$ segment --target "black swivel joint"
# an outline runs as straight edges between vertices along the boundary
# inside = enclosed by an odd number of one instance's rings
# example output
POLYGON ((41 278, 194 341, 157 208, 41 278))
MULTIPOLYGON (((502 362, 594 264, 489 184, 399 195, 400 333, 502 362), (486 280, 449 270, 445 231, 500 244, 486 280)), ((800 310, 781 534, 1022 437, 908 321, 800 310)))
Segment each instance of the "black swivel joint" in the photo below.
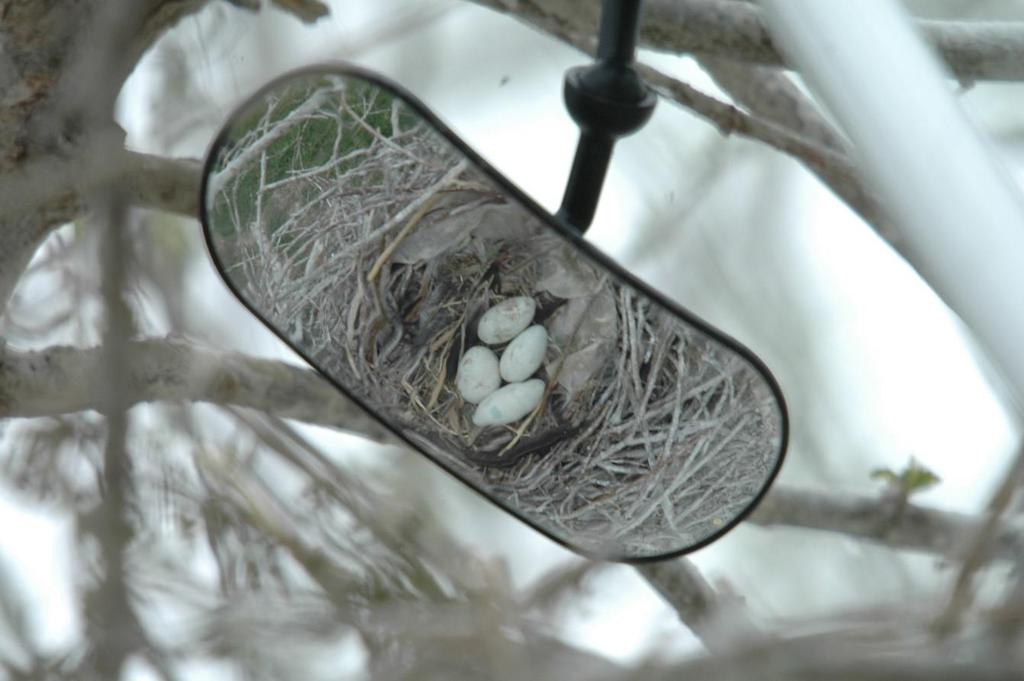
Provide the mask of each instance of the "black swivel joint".
POLYGON ((580 232, 585 231, 593 219, 615 141, 640 129, 651 118, 657 99, 656 95, 642 80, 634 67, 634 55, 638 29, 641 0, 603 0, 597 64, 573 68, 566 73, 564 84, 564 97, 567 110, 580 129, 580 137, 559 215, 580 232))
POLYGON ((583 131, 594 131, 616 138, 628 135, 640 129, 651 118, 657 99, 656 94, 644 84, 632 65, 598 64, 570 69, 566 74, 564 84, 564 99, 569 114, 583 131))

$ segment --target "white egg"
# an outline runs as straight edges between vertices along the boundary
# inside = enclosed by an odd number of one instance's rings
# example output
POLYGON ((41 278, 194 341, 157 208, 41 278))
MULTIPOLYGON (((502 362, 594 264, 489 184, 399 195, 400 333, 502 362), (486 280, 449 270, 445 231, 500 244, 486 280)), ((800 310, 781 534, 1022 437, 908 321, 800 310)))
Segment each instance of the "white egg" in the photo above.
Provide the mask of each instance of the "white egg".
POLYGON ((545 327, 541 325, 534 325, 525 330, 513 339, 502 353, 499 365, 501 378, 508 382, 516 382, 523 381, 535 373, 543 362, 546 353, 548 337, 545 327))
POLYGON ((483 346, 475 346, 466 351, 460 361, 456 381, 456 386, 460 394, 465 401, 476 405, 498 389, 500 385, 499 366, 498 359, 494 352, 483 346))
POLYGON ((477 331, 478 336, 482 342, 493 345, 503 343, 512 339, 529 326, 534 316, 536 308, 536 303, 532 297, 521 296, 507 299, 492 307, 483 314, 478 324, 477 331))
POLYGON ((526 416, 538 405, 544 393, 545 383, 539 379, 533 379, 520 383, 511 383, 490 394, 477 407, 473 416, 473 423, 479 426, 502 425, 514 422, 526 416))

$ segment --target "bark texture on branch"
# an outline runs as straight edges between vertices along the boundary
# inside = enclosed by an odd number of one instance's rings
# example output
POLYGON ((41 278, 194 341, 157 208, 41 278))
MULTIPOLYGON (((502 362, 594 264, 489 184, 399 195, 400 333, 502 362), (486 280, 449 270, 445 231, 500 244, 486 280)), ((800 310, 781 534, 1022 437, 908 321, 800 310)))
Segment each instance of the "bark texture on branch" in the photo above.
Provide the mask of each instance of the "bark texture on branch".
POLYGON ((113 9, 102 0, 68 3, 61 0, 11 0, 0 5, 0 217, 0 309, 5 307, 12 291, 34 252, 53 228, 83 214, 87 198, 97 190, 123 178, 124 163, 123 138, 110 116, 117 91, 141 54, 170 23, 206 4, 204 0, 143 0, 113 9), (116 59, 104 58, 108 45, 116 59), (104 37, 104 28, 114 33, 104 37), (103 67, 104 73, 90 72, 103 67))
MULTIPOLYGON (((152 401, 203 402, 249 407, 276 416, 351 431, 379 443, 398 443, 391 433, 312 371, 278 361, 258 359, 237 353, 210 350, 182 340, 152 339, 128 343, 123 365, 130 404, 152 401)), ((911 504, 891 504, 879 497, 807 490, 777 484, 748 521, 765 527, 784 526, 840 533, 903 550, 912 550, 957 558, 964 549, 967 541, 984 522, 983 518, 911 504)), ((0 350, 0 418, 47 416, 101 408, 96 388, 103 377, 99 368, 100 348, 78 348, 59 346, 40 351, 0 350)), ((1024 529, 1019 522, 1003 523, 993 537, 992 550, 996 557, 1013 560, 1024 551, 1024 529)))
MULTIPOLYGON (((165 32, 183 18, 203 8, 211 0, 136 0, 108 12, 109 0, 86 0, 70 3, 60 0, 10 0, 0 3, 0 307, 1 311, 33 254, 52 229, 83 214, 86 196, 111 183, 127 183, 131 201, 195 216, 199 173, 194 173, 196 190, 192 191, 193 167, 186 163, 126 154, 116 125, 109 119, 98 120, 94 112, 113 108, 113 98, 143 53, 165 32), (93 59, 115 39, 117 60, 102 75, 88 71, 103 60, 93 59), (109 26, 96 25, 102 18, 109 26), (106 100, 94 107, 95 100, 106 100)), ((327 7, 318 0, 275 0, 275 5, 309 23, 326 14, 327 7)), ((236 0, 234 4, 258 10, 259 0, 236 0)))
POLYGON ((743 609, 738 599, 726 597, 716 592, 690 560, 684 557, 669 561, 638 566, 637 570, 677 613, 681 622, 699 638, 709 652, 715 653, 729 650, 741 645, 748 645, 766 638, 743 609))
MULTIPOLYGON (((764 527, 785 526, 836 532, 901 549, 919 551, 957 558, 962 556, 970 539, 984 525, 984 518, 966 514, 929 508, 910 503, 903 505, 889 500, 845 493, 804 490, 777 485, 748 520, 764 527)), ((1024 549, 1024 526, 1019 521, 1003 523, 992 538, 992 554, 1006 560, 1017 560, 1024 549)))
MULTIPOLYGON (((243 354, 205 349, 185 341, 170 339, 149 339, 128 343, 121 365, 125 378, 126 399, 132 404, 158 400, 176 402, 207 402, 247 407, 279 416, 356 432, 374 441, 388 443, 396 441, 392 434, 311 370, 277 361, 258 359, 243 354)), ((105 377, 100 363, 102 347, 80 348, 59 346, 40 351, 23 352, 0 348, 0 418, 45 416, 87 410, 101 410, 100 395, 105 377)))
MULTIPOLYGON (((741 0, 646 0, 640 36, 642 46, 659 51, 720 57, 774 67, 785 66, 784 61, 767 30, 760 11, 755 4, 741 0)), ((969 82, 980 80, 1017 81, 1024 79, 1024 22, 999 23, 919 20, 918 27, 959 80, 969 82)), ((532 23, 555 23, 568 32, 593 36, 598 23, 600 2, 596 0, 526 0, 512 4, 501 0, 474 0, 479 4, 516 15, 532 23)))

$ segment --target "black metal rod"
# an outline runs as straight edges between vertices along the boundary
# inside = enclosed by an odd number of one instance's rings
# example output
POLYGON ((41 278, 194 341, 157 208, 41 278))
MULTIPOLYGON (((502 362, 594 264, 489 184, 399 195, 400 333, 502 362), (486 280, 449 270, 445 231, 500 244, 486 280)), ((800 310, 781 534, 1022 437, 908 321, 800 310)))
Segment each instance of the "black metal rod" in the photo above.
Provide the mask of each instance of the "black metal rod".
POLYGON ((585 231, 593 221, 604 180, 610 162, 615 141, 610 135, 584 129, 581 133, 561 206, 557 215, 581 232, 585 231))
POLYGON ((614 66, 625 66, 633 62, 638 34, 642 0, 603 0, 597 58, 601 61, 614 66))
POLYGON ((567 109, 581 131, 571 171, 558 215, 581 233, 585 232, 593 220, 616 139, 636 131, 646 123, 654 108, 656 97, 643 83, 633 68, 643 0, 603 0, 597 58, 597 62, 591 66, 572 69, 566 74, 564 93, 567 109))

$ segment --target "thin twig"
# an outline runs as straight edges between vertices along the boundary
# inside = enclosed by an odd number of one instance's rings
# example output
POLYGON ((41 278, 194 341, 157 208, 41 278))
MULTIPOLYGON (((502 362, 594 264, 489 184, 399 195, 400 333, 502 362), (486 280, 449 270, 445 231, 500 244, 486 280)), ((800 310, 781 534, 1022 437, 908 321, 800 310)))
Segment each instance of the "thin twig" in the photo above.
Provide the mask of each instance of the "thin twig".
POLYGON ((940 636, 946 636, 954 631, 973 600, 973 591, 974 576, 991 558, 994 543, 1005 513, 1024 479, 1024 445, 1022 443, 1010 468, 1003 478, 987 509, 987 516, 981 529, 976 533, 962 564, 946 607, 933 624, 933 631, 940 636))

